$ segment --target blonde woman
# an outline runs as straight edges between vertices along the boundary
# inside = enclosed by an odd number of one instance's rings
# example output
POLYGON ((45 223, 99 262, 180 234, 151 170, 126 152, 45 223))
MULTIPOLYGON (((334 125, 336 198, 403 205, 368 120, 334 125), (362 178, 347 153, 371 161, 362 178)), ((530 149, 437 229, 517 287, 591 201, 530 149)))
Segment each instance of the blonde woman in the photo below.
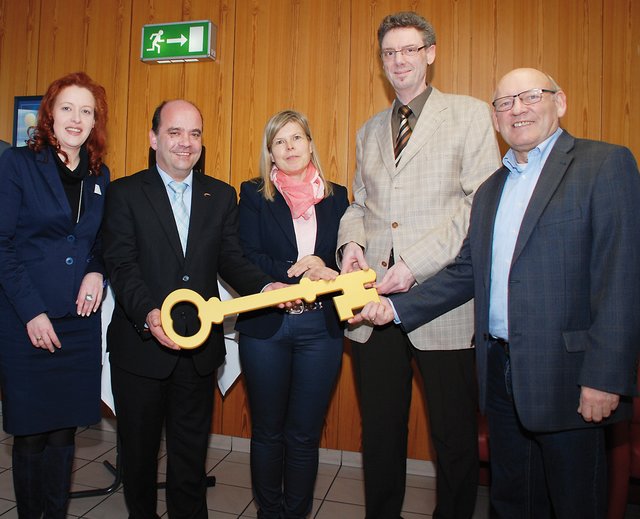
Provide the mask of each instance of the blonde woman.
MULTIPOLYGON (((313 491, 318 465, 318 445, 331 392, 341 365, 343 333, 331 299, 320 298, 316 302, 297 306, 288 310, 269 309, 246 315, 236 324, 240 335, 240 356, 247 386, 252 420, 251 457, 252 485, 260 519, 307 518, 312 506, 313 491)), ((300 113, 288 110, 275 114, 265 126, 259 178, 242 184, 239 205, 241 242, 246 256, 276 281, 295 284, 303 277, 314 279, 331 279, 338 275, 335 259, 335 249, 340 218, 348 206, 347 188, 326 181, 316 153, 307 119, 300 113)))

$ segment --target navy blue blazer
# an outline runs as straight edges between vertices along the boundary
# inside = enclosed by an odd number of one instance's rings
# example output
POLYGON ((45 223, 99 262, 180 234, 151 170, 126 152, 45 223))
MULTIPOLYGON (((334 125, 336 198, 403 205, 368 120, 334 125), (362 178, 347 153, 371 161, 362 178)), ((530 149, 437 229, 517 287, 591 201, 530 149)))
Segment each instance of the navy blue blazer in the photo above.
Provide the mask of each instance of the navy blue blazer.
POLYGON ((24 324, 44 311, 51 319, 76 314, 76 298, 83 278, 87 272, 104 272, 99 231, 103 215, 106 190, 109 179, 109 170, 103 165, 99 176, 89 175, 84 180, 82 192, 83 213, 79 223, 75 223, 59 174, 52 148, 48 147, 36 153, 26 147, 9 148, 0 158, 0 206, 2 210, 0 221, 0 296, 10 303, 24 324))
MULTIPOLYGON (((607 423, 630 417, 630 396, 636 395, 636 373, 640 341, 640 174, 631 152, 626 148, 601 142, 577 139, 563 131, 549 155, 524 216, 515 248, 509 276, 509 336, 514 402, 520 419, 527 429, 541 432, 595 426, 584 421, 577 412, 581 385, 626 396, 607 423)), ((455 306, 475 297, 475 335, 481 411, 486 404, 487 364, 492 236, 496 213, 508 171, 503 166, 478 189, 473 202, 469 231, 459 255, 451 266, 405 294, 391 297, 405 329, 412 329, 455 306)))
POLYGON ((10 144, 2 140, 0 140, 0 157, 4 152, 4 151, 10 148, 11 146, 10 144))
MULTIPOLYGON (((282 195, 277 190, 273 202, 267 201, 259 191, 263 180, 256 179, 241 184, 239 208, 240 216, 239 236, 245 255, 255 264, 277 281, 290 284, 298 283, 302 277, 289 278, 286 271, 297 261, 298 251, 291 212, 282 195)), ((339 222, 349 204, 346 188, 333 183, 333 194, 316 204, 317 233, 314 254, 322 259, 328 267, 338 270, 335 260, 335 254, 339 222)), ((241 315, 235 327, 239 332, 253 337, 266 339, 275 334, 280 327, 284 316, 284 310, 271 308, 241 315)), ((323 308, 328 330, 333 337, 341 336, 343 332, 330 296, 318 298, 327 301, 323 308)))

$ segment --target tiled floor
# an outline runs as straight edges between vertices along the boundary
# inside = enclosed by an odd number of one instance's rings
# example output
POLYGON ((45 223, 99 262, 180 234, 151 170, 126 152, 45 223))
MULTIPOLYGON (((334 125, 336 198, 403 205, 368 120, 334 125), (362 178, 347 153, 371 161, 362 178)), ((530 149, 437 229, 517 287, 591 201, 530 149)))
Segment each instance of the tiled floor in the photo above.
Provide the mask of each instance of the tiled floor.
MULTIPOLYGON (((208 490, 209 517, 219 519, 244 518, 256 518, 256 511, 251 495, 248 445, 246 441, 212 437, 212 446, 209 450, 207 465, 209 473, 216 476, 216 485, 208 490)), ((316 485, 314 504, 311 517, 317 519, 360 519, 364 517, 362 472, 357 463, 343 460, 342 465, 331 463, 321 463, 316 485)), ((77 436, 73 483, 73 491, 108 487, 113 481, 113 477, 103 464, 106 459, 115 465, 116 449, 116 435, 113 421, 105 418, 99 425, 80 431, 77 436)), ((118 519, 127 517, 121 488, 113 494, 96 497, 75 498, 70 501, 69 516, 90 519, 118 519)), ((434 477, 408 475, 403 519, 430 519, 435 501, 435 481, 434 477)), ((4 519, 17 518, 14 499, 11 469, 11 436, 0 435, 0 517, 4 519)), ((480 486, 478 492, 478 499, 474 519, 486 519, 488 515, 487 488, 480 486)), ((163 490, 159 490, 158 514, 167 518, 163 490)), ((625 519, 640 519, 640 507, 629 506, 625 519)), ((159 471, 163 474, 166 466, 162 451, 159 471)), ((333 461, 331 451, 320 457, 333 461)))

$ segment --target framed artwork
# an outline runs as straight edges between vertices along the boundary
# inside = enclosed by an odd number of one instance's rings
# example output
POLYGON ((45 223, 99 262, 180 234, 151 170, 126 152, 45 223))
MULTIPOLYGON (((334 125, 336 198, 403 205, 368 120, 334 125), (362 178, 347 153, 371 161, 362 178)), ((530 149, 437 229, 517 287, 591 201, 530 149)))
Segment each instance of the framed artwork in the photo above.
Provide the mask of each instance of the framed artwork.
POLYGON ((25 146, 29 136, 28 133, 29 128, 36 125, 38 109, 43 96, 15 96, 14 101, 13 142, 13 146, 25 146))

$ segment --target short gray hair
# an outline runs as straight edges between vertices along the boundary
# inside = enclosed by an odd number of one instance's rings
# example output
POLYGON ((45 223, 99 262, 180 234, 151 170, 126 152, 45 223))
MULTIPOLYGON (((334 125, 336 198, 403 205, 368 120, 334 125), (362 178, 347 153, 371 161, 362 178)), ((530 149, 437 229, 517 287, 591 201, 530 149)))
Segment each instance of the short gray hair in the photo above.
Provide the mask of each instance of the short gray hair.
POLYGON ((421 32, 424 45, 428 47, 436 43, 436 37, 434 27, 423 17, 415 12, 407 11, 395 13, 387 16, 382 20, 377 32, 379 45, 382 49, 382 42, 385 36, 390 30, 398 28, 414 28, 421 32))

